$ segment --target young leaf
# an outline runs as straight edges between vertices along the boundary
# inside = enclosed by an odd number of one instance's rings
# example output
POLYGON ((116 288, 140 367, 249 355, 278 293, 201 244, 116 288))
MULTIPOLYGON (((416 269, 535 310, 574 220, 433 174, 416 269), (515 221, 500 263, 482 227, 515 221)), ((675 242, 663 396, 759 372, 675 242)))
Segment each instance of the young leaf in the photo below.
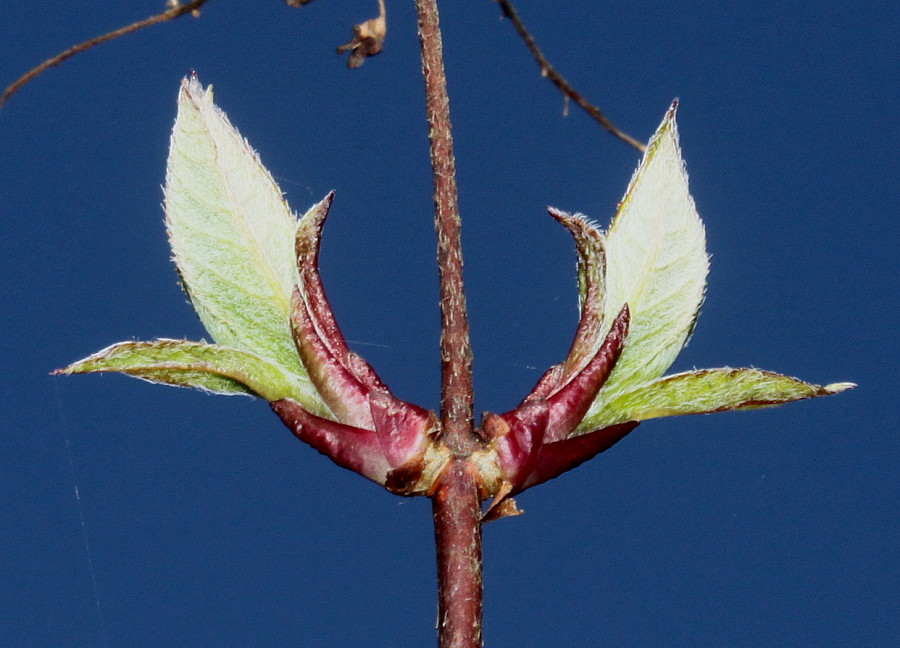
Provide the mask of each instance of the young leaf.
POLYGON ((178 114, 172 136, 165 186, 166 223, 178 271, 193 307, 216 343, 251 353, 279 367, 286 375, 294 377, 296 399, 311 411, 328 411, 310 382, 295 349, 289 325, 291 291, 298 282, 293 242, 297 221, 268 171, 262 165, 258 157, 213 102, 211 88, 204 91, 195 76, 183 81, 178 100, 178 114))
MULTIPOLYGON (((631 309, 631 325, 628 341, 615 369, 590 410, 588 418, 602 410, 611 399, 663 374, 686 343, 693 329, 704 294, 708 263, 705 247, 705 232, 688 190, 687 176, 681 156, 675 118, 677 104, 673 104, 650 143, 640 166, 633 177, 606 237, 605 321, 610 322, 624 303, 631 309)), ((584 433, 593 427, 586 422, 578 427, 584 433)))
POLYGON ((824 386, 807 383, 784 375, 755 369, 717 369, 699 370, 666 376, 649 382, 606 402, 600 411, 585 418, 582 424, 594 428, 626 421, 639 421, 659 417, 767 407, 804 399, 833 394, 855 387, 854 383, 836 383, 824 386))
POLYGON ((219 394, 246 394, 259 396, 269 401, 301 397, 294 382, 281 368, 249 352, 222 346, 184 340, 162 339, 148 342, 127 342, 115 344, 54 373, 63 374, 118 372, 153 382, 198 389, 219 394))

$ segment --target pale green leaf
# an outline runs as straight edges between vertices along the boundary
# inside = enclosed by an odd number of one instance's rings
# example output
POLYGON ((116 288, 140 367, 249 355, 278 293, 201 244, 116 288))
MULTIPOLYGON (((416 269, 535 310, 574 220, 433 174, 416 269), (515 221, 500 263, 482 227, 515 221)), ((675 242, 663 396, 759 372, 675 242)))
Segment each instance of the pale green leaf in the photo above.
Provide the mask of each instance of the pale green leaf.
POLYGON ((315 403, 314 411, 324 408, 296 352, 289 325, 290 297, 297 280, 294 238, 297 221, 272 178, 248 144, 231 125, 224 113, 213 104, 211 89, 204 90, 195 77, 183 81, 178 100, 178 113, 171 140, 165 187, 166 223, 177 267, 192 304, 209 333, 217 343, 254 354, 278 366, 285 373, 294 377, 304 403, 315 403))
POLYGON ((761 408, 804 399, 838 393, 856 386, 851 383, 838 383, 822 386, 808 383, 783 375, 755 369, 721 369, 699 370, 667 376, 654 380, 605 402, 601 410, 587 416, 582 425, 594 429, 620 422, 689 414, 700 414, 732 410, 761 408))
POLYGON ((218 394, 245 394, 256 395, 270 401, 288 397, 303 402, 304 395, 298 391, 295 381, 279 367, 249 352, 223 346, 183 340, 162 339, 146 342, 126 342, 113 345, 53 373, 64 374, 118 372, 153 382, 177 386, 190 387, 218 394))
MULTIPOLYGON (((643 160, 631 182, 606 237, 605 322, 611 322, 620 308, 627 303, 631 313, 629 332, 624 350, 610 378, 589 411, 589 417, 603 410, 607 403, 621 394, 662 375, 671 364, 690 337, 704 296, 708 266, 704 229, 688 190, 687 176, 681 155, 673 105, 649 144, 643 160)), ((585 421, 578 429, 583 431, 590 427, 585 421)))

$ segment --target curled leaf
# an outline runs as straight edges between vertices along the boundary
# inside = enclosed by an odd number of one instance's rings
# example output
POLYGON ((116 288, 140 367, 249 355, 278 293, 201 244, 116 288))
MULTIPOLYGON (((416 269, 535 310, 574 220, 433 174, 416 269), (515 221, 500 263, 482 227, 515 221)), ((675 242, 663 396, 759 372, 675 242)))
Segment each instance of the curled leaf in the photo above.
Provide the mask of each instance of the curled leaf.
POLYGON ((621 355, 628 333, 630 312, 626 303, 614 319, 611 329, 595 355, 581 371, 547 397, 550 408, 550 421, 547 428, 546 438, 547 442, 558 441, 572 436, 574 431, 587 412, 590 405, 609 377, 621 355))
POLYGON ((578 327, 567 358, 564 364, 564 374, 560 378, 563 382, 582 369, 589 360, 596 352, 603 341, 603 327, 605 319, 606 301, 606 258, 604 234, 585 217, 579 214, 573 216, 554 208, 548 208, 549 214, 570 231, 576 245, 577 259, 577 272, 580 314, 578 327))
MULTIPOLYGON (((335 319, 323 287, 318 268, 318 262, 322 229, 334 198, 333 190, 321 201, 310 209, 301 219, 297 228, 295 249, 300 280, 299 293, 303 300, 310 323, 315 329, 319 341, 334 358, 363 384, 374 389, 387 390, 372 368, 361 357, 350 351, 335 319)), ((292 305, 292 313, 297 306, 292 305)))

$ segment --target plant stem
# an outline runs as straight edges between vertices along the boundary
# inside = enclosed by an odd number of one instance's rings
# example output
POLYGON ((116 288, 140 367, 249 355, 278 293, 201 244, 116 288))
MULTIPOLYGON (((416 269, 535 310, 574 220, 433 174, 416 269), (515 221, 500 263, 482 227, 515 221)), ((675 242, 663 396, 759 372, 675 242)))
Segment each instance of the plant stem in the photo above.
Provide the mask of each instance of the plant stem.
POLYGON ((416 0, 426 100, 426 113, 429 129, 431 163, 433 171, 437 254, 440 283, 441 333, 440 347, 442 367, 441 422, 443 439, 455 454, 465 456, 475 448, 476 440, 472 430, 472 406, 471 351, 463 285, 459 214, 448 99, 436 0, 416 0))
POLYGON ((481 507, 476 471, 467 457, 480 445, 472 427, 472 357, 463 287, 459 213, 448 99, 436 0, 414 0, 417 10, 433 175, 441 315, 441 439, 455 456, 442 475, 432 496, 438 575, 438 648, 480 648, 482 644, 481 626, 483 593, 482 578, 481 507))
POLYGON ((482 608, 483 594, 482 573, 481 510, 474 468, 468 459, 454 459, 444 473, 437 491, 432 498, 432 502, 438 569, 438 648, 482 648, 482 608))

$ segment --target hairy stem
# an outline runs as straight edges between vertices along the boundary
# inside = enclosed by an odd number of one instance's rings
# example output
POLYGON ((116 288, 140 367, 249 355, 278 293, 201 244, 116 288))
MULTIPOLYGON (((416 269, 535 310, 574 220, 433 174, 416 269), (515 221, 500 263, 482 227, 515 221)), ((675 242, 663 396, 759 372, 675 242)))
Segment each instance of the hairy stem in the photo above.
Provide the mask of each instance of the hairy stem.
POLYGON ((442 476, 440 486, 432 499, 432 506, 437 550, 439 606, 438 617, 438 648, 482 648, 482 606, 483 596, 482 573, 481 510, 475 472, 472 464, 465 459, 455 459, 442 476))
POLYGON ((441 477, 432 497, 438 571, 438 648, 480 648, 482 644, 482 574, 481 505, 476 472, 468 458, 479 443, 472 426, 472 357, 463 287, 459 213, 448 99, 436 0, 415 0, 421 50, 433 175, 438 268, 440 281, 442 390, 441 397, 441 438, 455 456, 441 477))
POLYGON ((460 239, 460 223, 448 101, 436 0, 416 0, 426 100, 426 113, 429 129, 431 162, 433 171, 437 254, 440 283, 441 333, 440 347, 442 368, 441 420, 443 438, 454 454, 466 456, 475 448, 475 438, 472 429, 472 404, 471 351, 462 274, 462 257, 460 239))

